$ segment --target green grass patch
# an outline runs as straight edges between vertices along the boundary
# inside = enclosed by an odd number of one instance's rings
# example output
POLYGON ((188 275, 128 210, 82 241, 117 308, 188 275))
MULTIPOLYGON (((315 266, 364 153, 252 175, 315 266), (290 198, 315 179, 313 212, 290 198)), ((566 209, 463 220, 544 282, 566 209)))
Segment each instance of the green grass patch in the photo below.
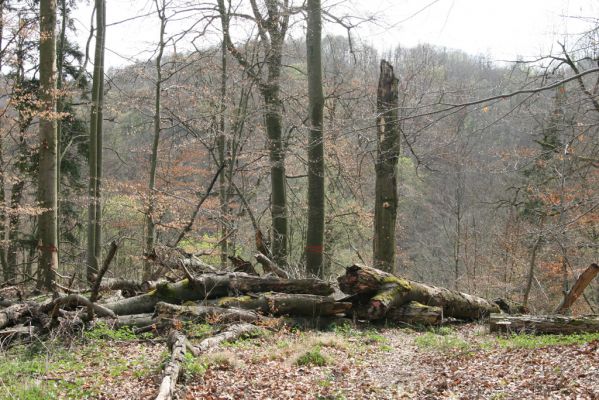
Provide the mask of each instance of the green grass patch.
POLYGON ((584 334, 558 335, 544 335, 516 334, 497 338, 497 344, 503 348, 523 348, 532 349, 553 346, 567 345, 584 344, 595 340, 599 340, 599 333, 586 333, 584 334))
POLYGON ((457 351, 462 352, 466 352, 471 350, 471 346, 469 343, 455 335, 451 334, 446 334, 442 335, 431 332, 427 332, 419 336, 414 341, 417 346, 421 348, 425 348, 437 350, 443 352, 457 351))
POLYGON ((298 356, 295 361, 296 366, 310 366, 308 365, 317 366, 324 366, 328 364, 330 360, 326 356, 322 354, 320 346, 315 346, 300 354, 298 356))
POLYGON ((85 331, 83 335, 86 339, 93 340, 106 340, 104 339, 126 341, 137 340, 141 337, 147 337, 147 335, 140 336, 136 335, 130 327, 124 327, 117 329, 113 329, 103 322, 98 322, 91 330, 85 331))

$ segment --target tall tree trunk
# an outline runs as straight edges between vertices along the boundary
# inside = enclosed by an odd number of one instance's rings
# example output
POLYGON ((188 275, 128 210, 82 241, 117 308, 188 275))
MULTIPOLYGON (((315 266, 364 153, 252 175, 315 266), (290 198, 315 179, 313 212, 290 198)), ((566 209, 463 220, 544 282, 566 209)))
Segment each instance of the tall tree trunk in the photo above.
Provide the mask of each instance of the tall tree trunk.
MULTIPOLYGON (((278 80, 280 76, 280 65, 269 64, 269 82, 263 92, 266 111, 265 119, 269 145, 271 172, 271 196, 272 238, 271 244, 272 248, 273 261, 280 266, 287 265, 288 218, 286 189, 285 152, 282 136, 282 103, 279 96, 280 89, 278 80)), ((279 63, 281 58, 279 54, 279 63)))
POLYGON ((94 59, 94 67, 92 89, 92 103, 90 119, 89 173, 90 171, 89 191, 88 231, 87 244, 87 264, 86 275, 89 282, 93 281, 93 275, 97 273, 101 257, 102 238, 101 223, 102 218, 101 201, 102 157, 102 138, 104 74, 105 23, 105 0, 96 0, 95 4, 96 10, 96 39, 94 59))
POLYGON ((39 167, 38 200, 40 205, 44 210, 39 217, 39 248, 40 252, 39 265, 45 287, 49 290, 53 290, 58 260, 57 177, 57 132, 56 107, 56 0, 40 0, 40 7, 40 98, 42 106, 39 125, 40 146, 39 151, 39 167))
POLYGON ((323 277, 324 273, 323 266, 324 219, 325 214, 324 207, 324 186, 325 182, 324 175, 323 111, 324 101, 322 82, 321 43, 321 0, 308 0, 307 39, 306 37, 309 104, 309 111, 311 124, 308 148, 308 215, 305 254, 307 273, 323 277))
MULTIPOLYGON (((0 210, 0 265, 1 265, 5 281, 9 281, 10 279, 14 279, 14 272, 11 273, 7 258, 6 229, 6 214, 4 205, 5 203, 5 186, 4 175, 5 177, 3 154, 3 141, 0 137, 0 205, 2 206, 0 210)), ((4 0, 0 0, 0 49, 2 49, 4 28, 3 20, 4 12, 4 0)), ((3 60, 0 58, 0 70, 3 65, 3 60)))
POLYGON ((260 88, 260 92, 264 100, 265 106, 264 116, 267 134, 271 168, 271 206, 272 228, 272 251, 273 261, 281 266, 287 265, 288 248, 288 220, 285 167, 285 150, 282 138, 282 120, 283 108, 280 96, 280 78, 282 66, 282 52, 289 21, 289 15, 282 5, 275 1, 269 0, 264 3, 268 13, 268 19, 262 15, 255 0, 250 1, 261 43, 265 47, 267 71, 265 79, 234 45, 231 39, 229 31, 229 13, 225 6, 224 0, 216 0, 223 25, 223 38, 230 53, 235 57, 246 73, 260 88))
MULTIPOLYGON (((220 94, 219 117, 219 133, 217 141, 219 168, 230 163, 230 150, 226 134, 226 120, 225 116, 226 108, 227 82, 227 52, 226 43, 224 37, 221 46, 221 83, 220 94)), ((219 177, 219 194, 221 214, 221 237, 220 241, 221 253, 221 267, 226 268, 228 261, 228 246, 229 242, 228 238, 229 234, 228 224, 229 208, 229 193, 226 181, 226 171, 222 172, 219 177)), ((221 18, 221 25, 224 26, 224 22, 221 18)))
MULTIPOLYGON (((155 197, 154 193, 156 177, 156 172, 158 160, 158 151, 161 129, 161 121, 160 117, 161 109, 162 66, 162 58, 165 45, 164 39, 166 23, 167 22, 165 13, 166 5, 164 1, 160 5, 158 0, 156 2, 157 13, 160 19, 160 29, 158 51, 155 64, 156 70, 154 120, 154 133, 150 165, 150 172, 148 188, 148 193, 149 203, 146 216, 146 233, 145 248, 147 254, 151 253, 155 242, 155 225, 153 219, 155 197)), ((145 258, 143 273, 144 280, 149 279, 151 274, 151 261, 145 258)))
POLYGON ((381 60, 379 81, 377 95, 377 145, 377 160, 375 166, 376 175, 375 192, 375 209, 373 247, 373 259, 375 267, 392 273, 395 268, 395 238, 398 194, 397 189, 397 177, 396 173, 400 147, 400 139, 398 121, 398 81, 394 74, 393 68, 386 60, 381 60))

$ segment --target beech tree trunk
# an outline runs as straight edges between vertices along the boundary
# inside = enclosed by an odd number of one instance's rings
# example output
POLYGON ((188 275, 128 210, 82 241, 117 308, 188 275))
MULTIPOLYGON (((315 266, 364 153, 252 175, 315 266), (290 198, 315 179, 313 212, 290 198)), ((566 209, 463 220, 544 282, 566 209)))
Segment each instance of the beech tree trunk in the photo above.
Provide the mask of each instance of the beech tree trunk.
POLYGON ((400 139, 398 121, 398 80, 394 74, 393 68, 386 60, 381 60, 379 81, 377 95, 377 159, 375 165, 376 178, 375 185, 375 208, 373 246, 373 258, 375 267, 392 273, 395 268, 395 244, 398 193, 397 192, 397 176, 396 172, 400 148, 400 139))
POLYGON ((346 274, 338 278, 340 287, 343 292, 349 294, 364 294, 372 296, 368 302, 367 313, 368 319, 378 319, 384 317, 391 308, 398 307, 408 303, 414 301, 430 306, 437 306, 443 308, 443 316, 464 319, 476 319, 487 316, 491 313, 499 311, 499 307, 494 303, 485 299, 456 291, 404 279, 378 269, 358 264, 356 264, 346 269, 346 274))
POLYGON ((42 110, 39 122, 39 136, 40 140, 39 157, 38 200, 40 207, 44 209, 38 218, 39 240, 38 246, 40 254, 38 266, 41 272, 40 276, 45 287, 49 290, 53 290, 58 261, 58 199, 57 184, 58 172, 56 98, 56 0, 40 0, 40 61, 40 87, 39 91, 42 110))
POLYGON ((102 242, 102 234, 101 223, 102 217, 101 194, 103 136, 103 107, 104 73, 105 25, 105 17, 106 13, 104 0, 95 0, 96 14, 96 35, 92 90, 92 99, 90 119, 89 171, 89 193, 87 244, 87 262, 86 275, 89 283, 93 283, 93 277, 98 271, 101 258, 102 242))
POLYGON ((324 206, 325 193, 324 162, 323 119, 324 98, 322 83, 321 42, 321 0, 307 0, 307 26, 306 39, 309 105, 310 128, 308 150, 308 213, 305 250, 306 268, 308 273, 320 277, 324 277, 323 262, 324 224, 325 211, 324 206))
POLYGON ((559 315, 519 315, 491 314, 490 319, 490 332, 527 332, 543 334, 569 334, 591 332, 599 332, 599 316, 568 317, 559 315))
POLYGON ((224 0, 216 0, 223 27, 223 38, 229 51, 243 68, 248 75, 258 86, 264 102, 264 117, 267 136, 270 160, 272 240, 271 241, 273 262, 282 267, 287 266, 288 246, 288 217, 286 187, 285 160, 286 150, 283 138, 283 105, 280 97, 281 93, 280 86, 284 43, 289 23, 290 14, 284 5, 274 1, 264 1, 264 7, 267 13, 267 18, 262 14, 256 2, 252 2, 252 10, 258 32, 259 39, 265 50, 265 58, 266 72, 263 76, 255 71, 255 65, 253 61, 249 61, 236 47, 232 41, 229 31, 229 15, 224 0))

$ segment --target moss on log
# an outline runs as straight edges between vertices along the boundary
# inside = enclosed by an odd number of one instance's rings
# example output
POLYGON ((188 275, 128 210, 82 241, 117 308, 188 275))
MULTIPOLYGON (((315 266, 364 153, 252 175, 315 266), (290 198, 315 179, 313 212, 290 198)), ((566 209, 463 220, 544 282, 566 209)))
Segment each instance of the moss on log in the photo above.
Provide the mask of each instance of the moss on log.
POLYGON ((156 304, 161 301, 177 304, 187 301, 200 301, 238 294, 266 292, 297 293, 308 293, 318 295, 327 295, 333 292, 331 285, 321 280, 315 279, 283 279, 274 277, 264 278, 238 273, 228 274, 205 274, 192 280, 186 279, 173 283, 161 283, 153 290, 148 293, 111 303, 106 304, 105 307, 111 310, 117 315, 123 315, 153 312, 156 304))
POLYGON ((373 320, 383 318, 391 308, 397 308, 412 301, 418 302, 425 305, 442 307, 444 317, 452 317, 462 319, 476 319, 487 316, 491 313, 499 311, 499 307, 491 301, 475 296, 444 288, 404 279, 372 267, 356 264, 346 269, 346 274, 338 278, 339 285, 343 292, 353 295, 368 295, 372 296, 367 306, 366 318, 373 320))

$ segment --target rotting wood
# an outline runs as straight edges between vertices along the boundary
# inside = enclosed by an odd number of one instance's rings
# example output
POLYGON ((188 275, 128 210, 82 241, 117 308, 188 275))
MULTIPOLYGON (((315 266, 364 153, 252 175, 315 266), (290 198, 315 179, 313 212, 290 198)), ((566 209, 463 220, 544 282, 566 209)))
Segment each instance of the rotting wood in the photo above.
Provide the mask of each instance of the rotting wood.
POLYGON ((214 303, 220 307, 231 307, 254 310, 267 314, 278 316, 284 315, 303 316, 332 316, 348 312, 353 303, 345 302, 337 302, 331 297, 306 294, 264 293, 259 293, 261 294, 219 298, 214 303))
POLYGON ((424 305, 415 301, 411 302, 395 308, 391 308, 385 315, 386 320, 394 322, 403 323, 413 325, 439 325, 442 321, 443 315, 443 311, 441 307, 424 305))
POLYGON ((264 329, 248 323, 239 323, 229 326, 227 329, 220 333, 205 339, 201 341, 198 345, 194 346, 194 356, 211 349, 226 341, 233 341, 242 337, 254 337, 262 335, 265 331, 264 329))
POLYGON ((159 302, 156 306, 156 321, 160 323, 165 320, 171 321, 176 319, 180 320, 205 323, 206 322, 217 323, 246 322, 257 322, 266 318, 250 310, 246 310, 227 308, 208 306, 176 305, 163 302, 159 302))
POLYGON ((182 303, 186 301, 199 301, 232 295, 248 293, 270 292, 293 293, 306 293, 320 295, 329 295, 334 291, 329 283, 316 279, 284 279, 273 277, 258 277, 240 273, 231 273, 227 274, 205 274, 192 280, 188 279, 173 283, 165 283, 157 286, 155 290, 148 293, 103 305, 118 315, 123 315, 153 312, 156 304, 161 301, 176 303, 182 303))
POLYGON ((544 334, 566 334, 599 332, 599 316, 594 315, 575 317, 569 317, 561 315, 519 315, 495 314, 490 315, 490 332, 524 332, 544 334))
POLYGON ((355 264, 346 269, 346 274, 337 278, 342 292, 354 295, 358 294, 372 296, 367 307, 367 318, 373 320, 383 318, 389 309, 414 301, 425 305, 443 307, 443 316, 472 320, 487 316, 491 313, 500 311, 498 306, 490 301, 479 297, 440 287, 433 286, 418 282, 407 280, 369 266, 359 264, 355 264))
POLYGON ((173 398, 175 387, 180 374, 182 364, 185 358, 187 338, 182 333, 176 330, 172 330, 169 334, 168 339, 168 343, 171 350, 171 356, 170 360, 166 365, 163 371, 163 376, 156 400, 169 400, 173 398))

